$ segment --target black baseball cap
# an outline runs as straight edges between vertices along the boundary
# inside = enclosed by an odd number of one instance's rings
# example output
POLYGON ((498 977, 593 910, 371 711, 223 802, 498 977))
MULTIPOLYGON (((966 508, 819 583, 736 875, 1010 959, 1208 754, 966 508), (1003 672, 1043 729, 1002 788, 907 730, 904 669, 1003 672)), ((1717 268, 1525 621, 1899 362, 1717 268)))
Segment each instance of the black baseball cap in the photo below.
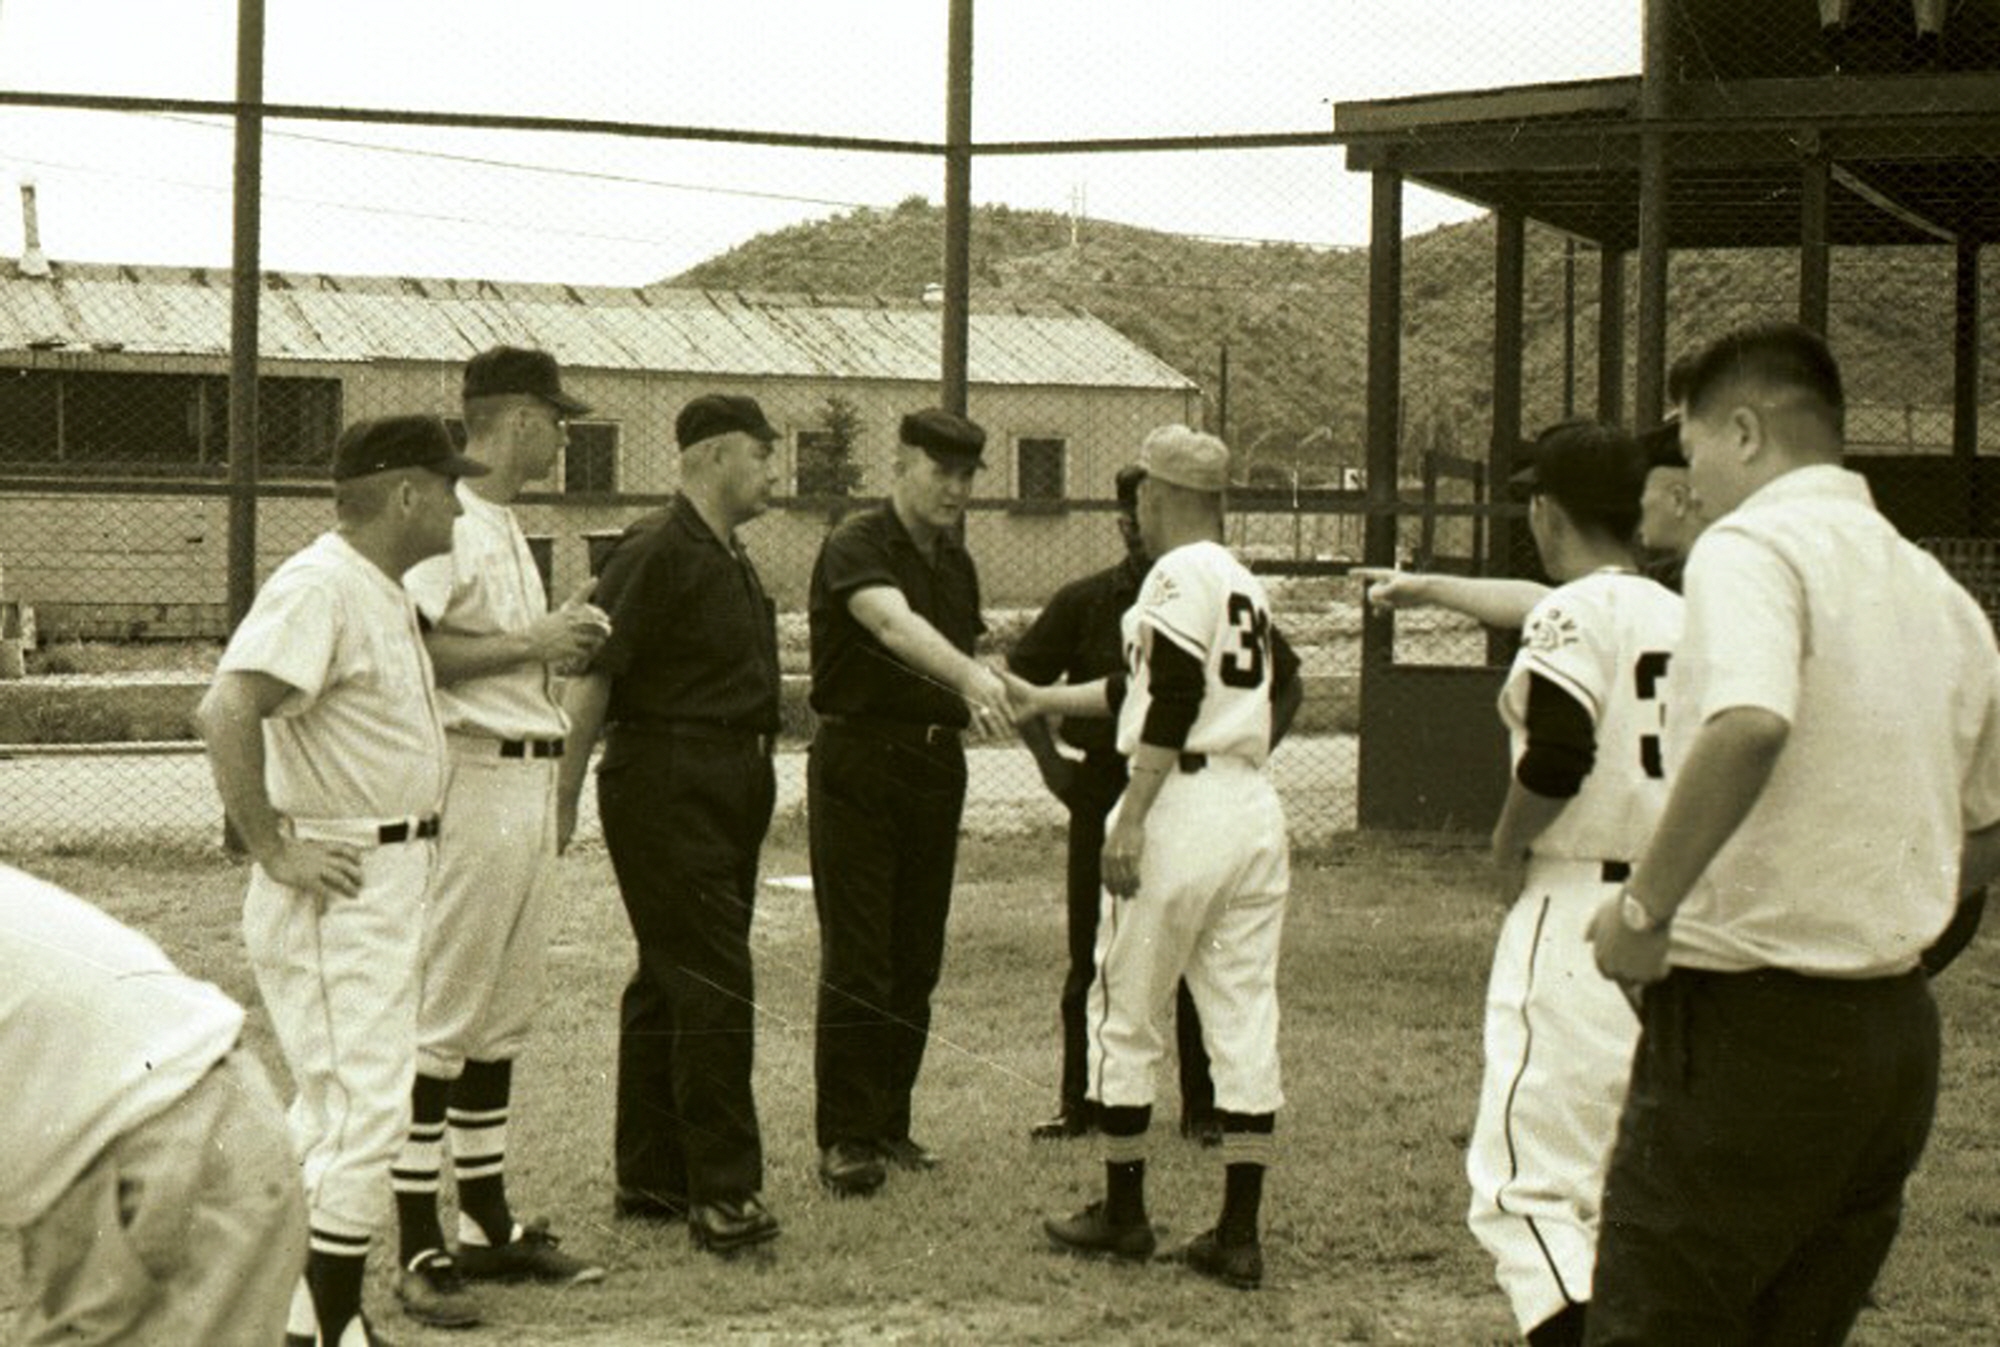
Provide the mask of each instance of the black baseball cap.
POLYGON ((1680 424, 1678 416, 1669 416, 1663 422, 1639 434, 1637 442, 1648 469, 1663 468, 1686 469, 1688 465, 1680 440, 1680 424))
POLYGON ((559 369, 555 358, 546 351, 502 345, 481 352, 469 360, 464 371, 462 393, 464 399, 511 394, 529 395, 542 399, 564 416, 582 416, 592 411, 589 405, 564 393, 561 387, 559 369))
POLYGON ((970 460, 974 466, 983 466, 983 449, 987 436, 983 428, 966 418, 939 408, 930 408, 904 415, 900 425, 900 439, 905 444, 925 450, 931 457, 941 462, 970 460))
POLYGON ((332 473, 334 482, 343 482, 385 471, 421 467, 452 478, 487 474, 488 467, 458 453, 442 419, 428 415, 394 415, 357 421, 344 429, 335 446, 332 473))
POLYGON ((757 401, 747 395, 709 394, 695 398, 683 407, 677 417, 675 429, 677 443, 683 449, 707 439, 733 432, 743 432, 768 443, 779 438, 779 432, 771 426, 757 401))
POLYGON ((1562 421, 1542 432, 1527 450, 1527 465, 1511 478, 1513 484, 1533 494, 1548 494, 1576 515, 1607 521, 1637 513, 1648 465, 1633 437, 1621 428, 1587 420, 1562 421))

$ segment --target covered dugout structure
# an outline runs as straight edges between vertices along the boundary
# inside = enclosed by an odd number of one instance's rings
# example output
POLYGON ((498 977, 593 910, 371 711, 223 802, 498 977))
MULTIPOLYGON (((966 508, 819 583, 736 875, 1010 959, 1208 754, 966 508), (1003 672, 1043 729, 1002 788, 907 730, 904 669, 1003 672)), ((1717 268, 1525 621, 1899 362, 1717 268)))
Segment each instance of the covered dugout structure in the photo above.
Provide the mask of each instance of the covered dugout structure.
MULTIPOLYGON (((2000 235, 2000 0, 1645 0, 1641 76, 1336 104, 1335 127, 1350 169, 1372 175, 1366 561, 1381 566, 1395 561, 1399 523, 1424 507, 1398 498, 1404 186, 1413 182, 1489 207, 1494 217, 1491 433, 1486 481, 1506 483, 1523 433, 1524 231, 1532 220, 1595 247, 1599 268, 1596 416, 1650 425, 1661 416, 1667 352, 1669 259, 1676 250, 1754 248, 1796 252, 1796 318, 1827 331, 1833 248, 1920 245, 1950 250, 1953 285, 1937 297, 1936 324, 1950 329, 1950 453, 1922 459, 1854 459, 1899 527, 1931 544, 1980 589, 2000 527, 2000 460, 1978 457, 1981 246, 2000 235), (1627 264, 1637 265, 1636 315, 1626 314, 1627 264)), ((1505 785, 1505 751, 1492 706, 1501 678, 1496 647, 1479 667, 1414 666, 1397 661, 1391 618, 1372 615, 1364 626, 1359 821, 1366 828, 1484 827, 1496 816, 1505 785)), ((1484 570, 1506 574, 1520 564, 1518 508, 1488 499, 1484 570)))

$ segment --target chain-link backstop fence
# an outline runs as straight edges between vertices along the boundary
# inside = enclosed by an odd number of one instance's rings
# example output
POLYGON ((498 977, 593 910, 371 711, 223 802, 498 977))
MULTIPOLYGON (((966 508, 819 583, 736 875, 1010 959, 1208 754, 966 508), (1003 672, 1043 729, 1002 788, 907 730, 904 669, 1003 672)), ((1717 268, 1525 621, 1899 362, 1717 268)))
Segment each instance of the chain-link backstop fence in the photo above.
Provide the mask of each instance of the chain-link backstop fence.
MULTIPOLYGON (((254 580, 331 524, 325 465, 342 424, 389 410, 454 413, 464 359, 499 341, 546 347, 593 412, 572 422, 562 462, 519 505, 558 600, 590 576, 592 542, 662 504, 676 484, 673 414, 705 390, 750 392, 782 432, 783 499, 743 535, 779 607, 793 749, 802 745, 806 578, 830 521, 885 492, 898 418, 948 393, 949 324, 964 313, 966 408, 991 436, 968 532, 998 655, 1060 584, 1117 559, 1111 480, 1151 426, 1184 421, 1222 433, 1236 455, 1229 542, 1263 571, 1308 679, 1307 708, 1276 766, 1297 834, 1319 840, 1356 826, 1361 610, 1349 567, 1363 560, 1369 512, 1393 514, 1396 559, 1425 568, 1531 575, 1534 562, 1496 454, 1496 220, 1421 194, 1405 220, 1394 490, 1368 482, 1369 193, 1325 104, 1341 98, 1617 75, 1635 69, 1640 5, 1617 3, 1553 36, 1445 14, 1443 5, 1299 6, 1232 31, 1205 8, 1117 6, 1113 22, 1023 0, 979 9, 971 139, 943 141, 950 71, 944 5, 894 7, 902 32, 871 6, 777 7, 800 33, 757 34, 759 5, 688 31, 676 6, 643 20, 621 5, 583 16, 636 52, 587 70, 556 51, 466 49, 463 34, 413 30, 373 78, 301 55, 338 37, 304 14, 272 14, 259 172, 234 161, 227 32, 206 77, 15 82, 0 163, 27 178, 14 263, 0 262, 0 638, 0 661, 25 644, 26 679, 0 683, 0 848, 105 836, 216 836, 220 812, 186 718, 231 621, 231 247, 254 195, 264 277, 258 311, 254 580), (755 33, 770 43, 746 98, 717 74, 755 33), (942 187, 952 161, 970 164, 970 210, 960 218, 942 187), (74 244, 89 220, 134 215, 117 241, 74 244), (649 83, 669 53, 686 86, 649 83)), ((1964 234, 1910 222, 1915 179, 1843 169, 1831 142, 1833 216, 1903 219, 1903 231, 1829 249, 1826 322, 1848 371, 1852 446, 1898 521, 1975 579, 1993 570, 1987 444, 1954 439, 1953 314, 1965 307, 1964 234)), ((1518 421, 1522 434, 1573 413, 1629 420, 1642 302, 1629 239, 1596 237, 1572 207, 1523 212, 1518 421)), ((1684 187, 1665 305, 1670 355, 1742 321, 1801 311, 1797 237, 1746 237, 1725 226, 1808 177, 1728 177, 1743 136, 1687 122, 1669 154, 1684 187)), ((1004 831, 1059 819, 1018 744, 977 750, 970 827, 1004 831)), ((1476 666, 1505 651, 1469 621, 1407 614, 1395 626, 1396 661, 1476 666)), ((803 754, 789 752, 780 810, 801 801, 803 754)), ((1721 73, 1688 43, 1681 75, 1716 80, 1721 73)))

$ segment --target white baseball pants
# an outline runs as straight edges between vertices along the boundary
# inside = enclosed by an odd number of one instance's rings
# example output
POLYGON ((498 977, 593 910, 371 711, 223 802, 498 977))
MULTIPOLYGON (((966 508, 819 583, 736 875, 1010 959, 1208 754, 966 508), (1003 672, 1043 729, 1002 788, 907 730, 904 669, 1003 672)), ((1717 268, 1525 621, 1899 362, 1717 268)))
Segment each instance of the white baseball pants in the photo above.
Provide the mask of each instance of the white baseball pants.
MULTIPOLYGON (((314 1234, 364 1242, 386 1223, 392 1209, 390 1167, 407 1134, 416 1061, 416 1027, 423 906, 435 856, 433 842, 417 840, 363 848, 363 885, 355 897, 324 902, 279 884, 254 866, 243 915, 244 938, 257 983, 296 1089, 289 1116, 314 1234)), ((372 825, 359 829, 298 826, 298 835, 352 841, 374 834, 372 825)))
MULTIPOLYGON (((1164 1023, 1178 983, 1184 976, 1199 1010, 1219 1110, 1250 1114, 1274 1113, 1283 1103, 1279 1066, 1276 973, 1290 879, 1285 813, 1266 772, 1243 761, 1217 758, 1199 772, 1170 774, 1147 817, 1138 894, 1126 900, 1103 895, 1096 949, 1097 972, 1087 1003, 1090 1099, 1109 1107, 1151 1106, 1155 1098, 1155 1070, 1165 1051, 1164 1023)), ((1108 822, 1115 827, 1122 800, 1108 822)))
POLYGON ((510 1061, 522 1051, 543 990, 556 860, 556 759, 500 759, 495 740, 466 741, 451 735, 451 763, 422 950, 423 979, 418 1024, 418 1071, 427 1077, 457 1079, 467 1060, 510 1061))
POLYGON ((1470 1229, 1496 1260, 1496 1275, 1524 1333, 1573 1303, 1590 1299, 1602 1185, 1625 1094, 1638 1031, 1638 1017, 1617 986, 1597 972, 1585 932, 1591 917, 1620 886, 1603 878, 1601 862, 1534 858, 1522 893, 1502 923, 1485 1002, 1484 1073, 1479 1108, 1466 1159, 1472 1194, 1468 1218, 1470 1229))

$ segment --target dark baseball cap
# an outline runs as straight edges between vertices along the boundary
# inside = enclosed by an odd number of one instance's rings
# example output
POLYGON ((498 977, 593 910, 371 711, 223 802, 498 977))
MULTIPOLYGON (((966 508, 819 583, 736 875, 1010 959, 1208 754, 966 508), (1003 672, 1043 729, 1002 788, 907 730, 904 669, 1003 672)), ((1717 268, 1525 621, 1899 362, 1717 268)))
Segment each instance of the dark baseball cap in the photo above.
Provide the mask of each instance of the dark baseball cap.
POLYGON ((1688 465, 1680 440, 1680 424, 1678 416, 1669 416, 1661 423, 1639 434, 1637 442, 1648 469, 1663 468, 1686 469, 1688 465))
POLYGON ((970 460, 974 466, 983 466, 983 449, 987 436, 983 428, 966 418, 939 408, 930 408, 904 415, 900 425, 900 439, 905 444, 925 450, 931 457, 941 462, 970 460))
POLYGON ((1550 495, 1572 512, 1592 518, 1614 517, 1637 511, 1648 465, 1633 437, 1621 428, 1587 420, 1570 420, 1547 428, 1527 450, 1527 465, 1510 480, 1530 493, 1550 495))
POLYGON ((463 399, 512 394, 530 395, 541 399, 566 416, 582 416, 592 411, 589 405, 564 393, 561 387, 558 364, 552 355, 543 350, 502 345, 480 352, 468 361, 464 370, 462 393, 463 399))
POLYGON ((683 449, 707 439, 733 432, 745 433, 767 443, 779 439, 779 432, 771 426, 757 401, 749 396, 725 394, 709 394, 695 398, 683 407, 677 417, 675 429, 677 443, 683 449))
POLYGON ((487 467, 458 453, 442 419, 429 415, 393 415, 357 421, 343 430, 334 450, 332 475, 334 482, 343 482, 385 471, 418 467, 451 477, 480 476, 490 471, 487 467))

